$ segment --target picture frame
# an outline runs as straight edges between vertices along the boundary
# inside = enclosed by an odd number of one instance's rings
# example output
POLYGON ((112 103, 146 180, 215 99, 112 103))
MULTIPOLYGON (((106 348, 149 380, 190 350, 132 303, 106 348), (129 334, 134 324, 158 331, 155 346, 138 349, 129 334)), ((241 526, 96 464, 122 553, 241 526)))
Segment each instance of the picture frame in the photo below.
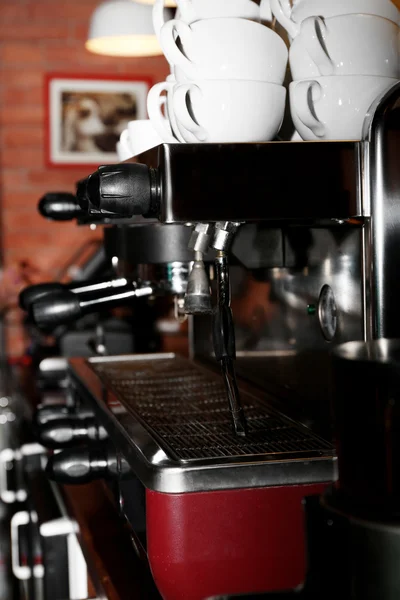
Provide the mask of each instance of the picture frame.
POLYGON ((120 75, 105 76, 99 75, 76 75, 51 73, 46 76, 45 87, 45 100, 46 162, 48 167, 95 167, 101 164, 111 164, 118 161, 115 145, 129 121, 147 118, 147 95, 153 81, 147 77, 135 77, 120 75))

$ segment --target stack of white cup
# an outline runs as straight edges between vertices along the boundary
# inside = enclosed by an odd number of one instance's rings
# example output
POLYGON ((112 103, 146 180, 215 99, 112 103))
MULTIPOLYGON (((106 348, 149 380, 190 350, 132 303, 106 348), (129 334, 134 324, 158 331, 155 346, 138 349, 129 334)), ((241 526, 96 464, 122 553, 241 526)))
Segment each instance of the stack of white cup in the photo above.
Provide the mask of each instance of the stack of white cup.
POLYGON ((163 0, 156 0, 153 11, 155 28, 165 55, 170 65, 171 74, 166 81, 153 87, 148 96, 148 111, 151 122, 161 139, 166 143, 186 142, 190 143, 203 142, 217 143, 230 142, 261 142, 273 139, 279 131, 284 115, 286 91, 282 85, 286 71, 288 52, 285 44, 281 38, 261 21, 271 21, 270 0, 261 0, 260 5, 252 0, 177 0, 180 18, 162 23, 163 0), (163 113, 160 98, 166 92, 166 105, 163 113))
POLYGON ((398 81, 400 75, 399 66, 399 11, 390 0, 296 0, 293 6, 289 0, 271 0, 272 12, 281 25, 287 30, 291 42, 289 60, 293 81, 290 85, 290 107, 294 126, 303 140, 314 140, 361 139, 364 120, 370 107, 377 98, 398 81))

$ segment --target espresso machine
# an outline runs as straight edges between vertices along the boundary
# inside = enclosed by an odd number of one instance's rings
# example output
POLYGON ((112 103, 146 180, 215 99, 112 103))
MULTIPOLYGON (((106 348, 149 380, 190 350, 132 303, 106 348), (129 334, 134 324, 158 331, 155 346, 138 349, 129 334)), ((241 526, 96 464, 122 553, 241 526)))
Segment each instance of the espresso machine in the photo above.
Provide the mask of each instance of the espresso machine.
MULTIPOLYGON (((131 236, 122 244, 135 265, 152 265, 152 261, 137 258, 141 252, 157 252, 157 242, 146 245, 143 231, 185 231, 185 253, 173 257, 187 266, 186 284, 177 295, 177 316, 189 314, 190 358, 160 353, 69 359, 69 380, 77 405, 89 412, 95 423, 94 433, 75 444, 57 439, 47 429, 46 436, 61 450, 48 458, 47 475, 62 483, 80 483, 107 476, 113 483, 121 513, 135 536, 137 550, 151 570, 157 591, 165 600, 200 600, 208 597, 302 589, 307 575, 305 514, 337 488, 336 440, 339 449, 343 427, 332 430, 332 390, 346 380, 332 369, 331 351, 344 343, 399 338, 396 241, 399 224, 397 158, 400 86, 396 86, 376 101, 367 115, 362 142, 273 142, 262 144, 165 144, 139 157, 139 162, 101 167, 80 185, 76 196, 87 219, 115 219, 131 236)), ((138 266, 135 282, 163 293, 171 291, 171 275, 160 277, 158 288, 148 270, 138 266)), ((161 252, 164 267, 175 238, 173 234, 161 252)), ((332 518, 321 517, 322 531, 328 535, 332 518)), ((352 577, 335 577, 346 587, 352 577)), ((338 552, 347 539, 338 535, 338 552)), ((340 422, 346 421, 346 409, 341 409, 340 422)), ((350 387, 355 395, 358 373, 350 387)), ((397 532, 394 514, 390 526, 397 532)))

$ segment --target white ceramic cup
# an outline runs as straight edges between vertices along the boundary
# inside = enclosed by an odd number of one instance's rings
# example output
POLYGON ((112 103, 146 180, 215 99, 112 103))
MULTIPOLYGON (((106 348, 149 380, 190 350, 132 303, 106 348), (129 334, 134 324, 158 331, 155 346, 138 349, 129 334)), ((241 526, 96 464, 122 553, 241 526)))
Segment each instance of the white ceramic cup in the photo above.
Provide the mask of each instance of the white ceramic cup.
POLYGON ((293 80, 298 80, 314 77, 334 75, 372 75, 388 77, 399 77, 399 52, 398 48, 399 34, 399 27, 392 21, 379 17, 362 14, 353 14, 323 19, 319 17, 310 17, 304 20, 301 24, 300 32, 294 40, 289 51, 289 60, 293 80))
POLYGON ((140 120, 130 121, 128 124, 128 128, 123 131, 120 138, 120 142, 125 148, 129 147, 131 151, 131 156, 136 156, 143 153, 152 148, 164 143, 162 138, 157 133, 149 119, 145 120, 140 120))
MULTIPOLYGON (((270 0, 261 0, 259 5, 252 0, 177 0, 179 15, 179 19, 189 24, 202 19, 232 17, 243 18, 260 22, 272 22, 272 16, 270 4, 270 0)), ((160 32, 165 22, 164 15, 164 0, 156 0, 153 7, 153 24, 157 36, 160 40, 160 32)))
POLYGON ((288 33, 291 38, 295 38, 299 34, 301 22, 305 19, 312 16, 317 16, 325 18, 349 14, 367 14, 382 17, 393 21, 398 25, 400 21, 400 13, 396 6, 389 0, 297 0, 292 7, 290 0, 271 0, 271 6, 272 12, 276 19, 288 33))
MULTIPOLYGON (((182 136, 181 131, 182 127, 179 127, 174 115, 172 103, 172 95, 174 87, 176 83, 174 76, 170 75, 166 81, 157 84, 152 87, 148 94, 147 101, 147 110, 151 122, 158 135, 163 139, 165 143, 176 143, 178 142, 185 143, 186 139, 182 136), (163 97, 165 101, 165 115, 163 112, 163 97), (165 92, 165 97, 162 96, 165 92)), ((197 142, 195 136, 189 132, 186 132, 186 138, 191 142, 197 142)))
POLYGON ((198 142, 220 143, 260 142, 272 140, 280 129, 284 115, 286 90, 283 86, 266 82, 250 81, 201 81, 175 85, 173 91, 173 112, 181 132, 186 142, 190 141, 185 132, 189 132, 194 135, 198 142))
POLYGON ((313 80, 295 81, 290 84, 290 106, 292 118, 295 127, 303 140, 361 140, 364 120, 372 104, 378 97, 397 83, 398 79, 383 77, 359 75, 361 76, 335 76, 323 77, 313 80))
MULTIPOLYGON (((116 150, 118 158, 119 161, 122 162, 129 159, 133 157, 133 155, 129 145, 125 142, 122 142, 121 139, 117 142, 116 146, 116 150)), ((121 138, 125 131, 128 132, 125 129, 121 135, 121 138)))
POLYGON ((255 81, 265 81, 282 84, 285 75, 288 56, 288 51, 285 44, 278 34, 261 24, 238 18, 217 18, 195 22, 189 25, 179 20, 171 20, 164 25, 161 31, 161 46, 169 63, 180 69, 189 80, 233 79, 245 79, 255 81), (181 40, 178 46, 177 35, 181 40))

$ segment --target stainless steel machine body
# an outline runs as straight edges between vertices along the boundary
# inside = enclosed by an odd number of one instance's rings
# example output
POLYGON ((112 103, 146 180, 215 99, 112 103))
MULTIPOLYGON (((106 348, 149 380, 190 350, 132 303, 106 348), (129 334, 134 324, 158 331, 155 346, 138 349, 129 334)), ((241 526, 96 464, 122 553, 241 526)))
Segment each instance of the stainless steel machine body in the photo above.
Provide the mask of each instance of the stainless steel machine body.
MULTIPOLYGON (((400 86, 396 85, 372 107, 365 123, 364 138, 361 142, 273 142, 264 144, 222 145, 164 145, 139 157, 140 161, 157 170, 159 179, 160 221, 165 224, 210 223, 223 220, 242 223, 231 250, 239 265, 232 268, 232 305, 236 327, 237 369, 239 375, 282 399, 288 411, 324 433, 329 432, 329 400, 330 386, 329 353, 333 346, 351 340, 400 337, 400 321, 398 317, 400 290, 397 280, 400 264, 400 255, 396 250, 400 226, 400 188, 398 162, 400 111, 400 86)), ((213 361, 211 327, 206 317, 195 317, 192 322, 192 357, 213 361)))

